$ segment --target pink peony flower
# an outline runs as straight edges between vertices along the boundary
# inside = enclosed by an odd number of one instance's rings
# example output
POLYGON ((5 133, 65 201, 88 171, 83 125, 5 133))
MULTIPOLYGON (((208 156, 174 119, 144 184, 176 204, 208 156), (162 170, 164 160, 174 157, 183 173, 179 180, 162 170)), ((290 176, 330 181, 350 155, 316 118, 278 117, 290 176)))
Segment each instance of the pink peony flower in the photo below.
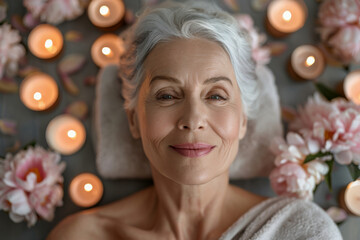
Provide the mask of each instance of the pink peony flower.
POLYGON ((38 18, 43 21, 52 24, 58 24, 66 20, 72 20, 78 17, 83 14, 85 8, 90 0, 24 0, 24 5, 32 15, 33 17, 38 18))
POLYGON ((280 195, 295 197, 311 200, 314 197, 312 193, 316 185, 320 183, 329 170, 328 165, 323 162, 329 159, 326 157, 319 158, 307 163, 303 163, 309 154, 317 153, 320 150, 318 142, 312 139, 305 139, 297 133, 289 132, 286 137, 286 141, 280 138, 275 139, 271 147, 272 151, 276 154, 275 164, 276 168, 270 173, 270 179, 272 187, 277 194, 280 195))
POLYGON ((21 38, 17 30, 13 30, 9 24, 6 23, 0 26, 0 79, 2 79, 5 75, 10 77, 16 75, 18 68, 18 64, 20 60, 25 54, 25 48, 20 44, 21 38))
POLYGON ((307 141, 301 136, 298 134, 293 132, 289 132, 286 137, 286 142, 281 138, 275 138, 271 146, 271 149, 276 156, 275 161, 275 166, 279 166, 288 162, 299 164, 303 163, 307 155, 316 153, 320 150, 318 142, 312 139, 307 139, 307 141))
POLYGON ((320 7, 318 15, 321 26, 319 30, 322 40, 329 47, 332 54, 345 64, 352 62, 360 62, 360 27, 359 23, 360 15, 360 2, 357 0, 324 0, 320 7))
POLYGON ((340 60, 345 63, 356 62, 360 62, 360 26, 348 26, 342 28, 336 32, 333 36, 328 39, 328 44, 331 48, 334 55, 340 60))
POLYGON ((352 161, 356 164, 360 165, 360 106, 358 106, 341 98, 337 98, 330 102, 322 98, 319 94, 315 94, 313 98, 310 98, 304 107, 299 109, 299 117, 289 126, 293 130, 298 130, 302 135, 319 143, 322 152, 332 152, 336 161, 341 164, 350 164, 352 161))
POLYGON ((252 56, 255 62, 260 65, 264 65, 270 62, 270 49, 267 47, 261 46, 265 43, 266 39, 266 35, 264 34, 260 34, 254 26, 254 23, 250 15, 244 14, 240 14, 235 16, 241 29, 243 29, 247 31, 250 36, 251 40, 252 54, 252 56))
POLYGON ((320 7, 318 15, 321 25, 327 27, 342 27, 347 25, 356 24, 358 23, 360 15, 360 2, 357 0, 324 0, 320 7))
POLYGON ((30 29, 34 28, 35 27, 40 23, 39 19, 34 17, 29 11, 28 14, 27 12, 23 18, 23 22, 26 27, 30 29))
POLYGON ((271 185, 274 191, 279 195, 292 197, 296 197, 308 200, 311 200, 313 197, 313 191, 315 187, 315 179, 307 174, 304 169, 298 164, 290 162, 286 162, 288 163, 283 164, 276 168, 271 172, 269 177, 270 179, 271 185))
POLYGON ((29 226, 33 226, 37 220, 37 214, 46 220, 50 221, 53 219, 55 207, 62 205, 62 201, 63 191, 61 185, 63 181, 61 174, 65 167, 65 163, 60 163, 60 158, 59 154, 47 151, 37 145, 35 148, 30 147, 28 150, 21 151, 14 156, 9 153, 1 163, 0 168, 0 209, 10 212, 10 218, 15 222, 27 220, 29 226))

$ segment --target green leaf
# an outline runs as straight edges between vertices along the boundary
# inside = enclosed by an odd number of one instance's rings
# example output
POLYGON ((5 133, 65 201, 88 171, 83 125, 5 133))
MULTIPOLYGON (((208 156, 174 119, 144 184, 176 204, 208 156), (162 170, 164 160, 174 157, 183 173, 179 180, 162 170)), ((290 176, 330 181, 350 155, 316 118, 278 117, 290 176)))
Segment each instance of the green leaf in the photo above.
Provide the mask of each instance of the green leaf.
POLYGON ((330 191, 331 193, 332 191, 332 178, 331 173, 332 175, 332 170, 334 162, 334 158, 332 156, 332 159, 324 162, 328 165, 329 169, 328 173, 325 176, 325 180, 327 184, 330 191))
POLYGON ((351 176, 354 181, 360 177, 360 171, 359 166, 353 163, 352 163, 348 165, 348 169, 351 175, 351 176))
POLYGON ((304 164, 312 161, 316 159, 317 158, 323 157, 326 156, 332 156, 332 153, 328 152, 322 153, 324 152, 319 152, 315 154, 311 154, 307 155, 303 163, 304 164))
POLYGON ((34 141, 33 139, 32 141, 28 143, 21 149, 26 150, 31 146, 32 147, 35 147, 36 143, 35 139, 34 141))
POLYGON ((318 186, 321 184, 317 184, 314 189, 313 191, 314 195, 315 193, 318 188, 318 186))
POLYGON ((342 97, 341 95, 327 87, 327 86, 321 83, 317 82, 315 84, 316 89, 328 100, 330 101, 331 100, 338 97, 342 97))

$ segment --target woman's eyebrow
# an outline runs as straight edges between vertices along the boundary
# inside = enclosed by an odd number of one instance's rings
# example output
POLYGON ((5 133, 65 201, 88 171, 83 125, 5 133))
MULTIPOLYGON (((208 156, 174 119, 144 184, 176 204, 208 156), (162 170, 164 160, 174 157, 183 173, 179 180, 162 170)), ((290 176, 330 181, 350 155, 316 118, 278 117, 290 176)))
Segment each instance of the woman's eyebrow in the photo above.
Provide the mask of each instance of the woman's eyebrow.
MULTIPOLYGON (((156 76, 151 79, 149 85, 151 85, 154 81, 159 80, 163 80, 178 83, 182 82, 181 81, 173 77, 172 77, 161 75, 157 76, 156 76)), ((226 81, 230 83, 232 86, 232 81, 228 78, 224 76, 217 76, 219 77, 214 77, 206 79, 204 82, 204 84, 208 84, 217 82, 222 81, 226 81)))
POLYGON ((208 79, 204 81, 204 84, 215 83, 221 81, 225 81, 230 83, 232 87, 232 85, 233 85, 231 80, 228 78, 224 76, 219 76, 217 77, 213 77, 208 79))
POLYGON ((154 81, 159 80, 163 80, 177 83, 181 83, 181 81, 175 78, 167 76, 161 75, 157 76, 156 76, 152 78, 151 79, 149 85, 151 85, 154 81))

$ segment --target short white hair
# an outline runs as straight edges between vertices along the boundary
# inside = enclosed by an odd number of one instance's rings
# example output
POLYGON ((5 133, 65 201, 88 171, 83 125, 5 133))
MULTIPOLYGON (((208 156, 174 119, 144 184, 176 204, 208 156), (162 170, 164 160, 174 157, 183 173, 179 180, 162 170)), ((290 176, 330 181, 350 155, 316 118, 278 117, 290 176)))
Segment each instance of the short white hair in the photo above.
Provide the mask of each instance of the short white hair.
POLYGON ((228 13, 222 10, 213 3, 198 1, 190 1, 185 3, 173 2, 166 2, 152 9, 148 9, 141 14, 135 24, 127 31, 122 36, 123 40, 128 44, 126 53, 121 57, 120 66, 120 76, 123 82, 122 89, 122 94, 125 100, 125 109, 134 109, 137 103, 139 90, 145 78, 144 73, 143 65, 146 58, 151 51, 158 43, 165 42, 169 42, 175 39, 188 39, 201 38, 218 43, 227 53, 232 64, 240 91, 245 114, 248 118, 252 119, 256 117, 258 106, 257 101, 259 93, 258 87, 258 83, 255 71, 256 65, 252 58, 250 38, 245 30, 241 30, 236 20, 228 13))

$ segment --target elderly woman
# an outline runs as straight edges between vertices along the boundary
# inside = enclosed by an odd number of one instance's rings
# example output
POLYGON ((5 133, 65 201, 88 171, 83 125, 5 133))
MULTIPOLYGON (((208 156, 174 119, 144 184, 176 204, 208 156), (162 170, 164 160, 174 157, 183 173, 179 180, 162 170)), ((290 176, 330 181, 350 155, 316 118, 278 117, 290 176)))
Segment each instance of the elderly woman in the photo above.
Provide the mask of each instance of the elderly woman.
POLYGON ((229 168, 237 153, 240 139, 244 137, 247 127, 247 120, 256 117, 258 93, 254 62, 251 58, 251 50, 246 33, 240 31, 235 20, 227 13, 210 4, 204 3, 170 3, 146 12, 139 18, 129 36, 132 43, 122 62, 123 84, 123 94, 131 132, 134 138, 141 138, 145 154, 150 162, 154 185, 144 190, 112 204, 85 211, 68 217, 51 232, 48 239, 219 239, 341 239, 338 229, 324 211, 311 202, 281 197, 268 199, 254 194, 229 184, 229 168))

